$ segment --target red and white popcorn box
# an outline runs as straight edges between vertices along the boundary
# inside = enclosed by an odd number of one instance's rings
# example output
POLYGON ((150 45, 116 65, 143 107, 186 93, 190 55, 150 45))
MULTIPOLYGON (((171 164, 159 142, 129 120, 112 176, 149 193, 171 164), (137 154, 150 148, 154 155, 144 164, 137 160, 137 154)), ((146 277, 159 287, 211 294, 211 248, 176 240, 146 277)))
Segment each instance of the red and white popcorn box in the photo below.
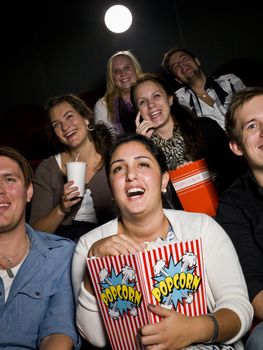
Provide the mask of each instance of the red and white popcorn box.
POLYGON ((196 161, 192 162, 177 168, 177 169, 169 171, 169 174, 171 181, 185 211, 204 213, 213 216, 216 214, 216 210, 218 205, 218 194, 211 175, 210 171, 209 171, 205 160, 203 159, 196 161))
POLYGON ((98 258, 87 258, 87 264, 88 268, 102 315, 111 345, 113 350, 122 349, 133 350, 138 349, 137 338, 138 329, 146 324, 158 322, 160 317, 150 312, 147 307, 148 303, 159 305, 169 309, 173 309, 185 315, 194 316, 205 314, 207 310, 204 275, 204 268, 201 239, 196 239, 191 241, 165 244, 163 246, 128 255, 110 256, 98 258))

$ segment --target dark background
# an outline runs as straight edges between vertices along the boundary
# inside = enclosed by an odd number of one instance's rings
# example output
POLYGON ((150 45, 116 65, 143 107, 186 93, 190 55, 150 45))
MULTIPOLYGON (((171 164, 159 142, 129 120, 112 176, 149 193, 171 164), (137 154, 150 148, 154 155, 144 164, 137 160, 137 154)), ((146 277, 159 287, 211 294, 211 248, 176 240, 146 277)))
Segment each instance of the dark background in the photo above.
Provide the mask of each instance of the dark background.
POLYGON ((167 0, 132 0, 128 1, 90 0, 37 0, 33 2, 4 2, 1 17, 1 99, 0 118, 9 122, 1 123, 0 143, 7 143, 7 133, 10 141, 13 136, 9 129, 20 128, 32 129, 33 124, 42 125, 42 117, 37 113, 48 97, 68 92, 91 95, 91 104, 105 92, 105 73, 107 60, 117 50, 131 49, 136 55, 141 63, 144 71, 162 71, 160 65, 163 53, 173 46, 182 46, 194 51, 201 61, 203 70, 210 74, 217 72, 235 72, 249 85, 261 83, 263 79, 262 30, 263 14, 260 8, 260 1, 243 2, 234 0, 207 1, 167 0), (104 15, 109 6, 116 4, 128 5, 133 15, 133 24, 127 32, 119 34, 112 33, 104 26, 104 15))

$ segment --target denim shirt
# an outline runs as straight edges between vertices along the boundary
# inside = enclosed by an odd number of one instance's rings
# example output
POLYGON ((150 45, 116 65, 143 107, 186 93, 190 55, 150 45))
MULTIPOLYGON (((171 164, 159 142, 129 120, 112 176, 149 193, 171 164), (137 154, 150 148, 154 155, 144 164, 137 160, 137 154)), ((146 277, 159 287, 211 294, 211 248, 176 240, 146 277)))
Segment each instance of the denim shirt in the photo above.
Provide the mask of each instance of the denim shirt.
POLYGON ((72 289, 70 272, 72 255, 75 247, 74 243, 68 240, 55 235, 36 231, 27 225, 26 230, 31 243, 30 251, 17 273, 12 284, 7 300, 5 302, 3 281, 0 277, 0 348, 4 347, 6 350, 31 349, 38 349, 43 338, 54 333, 59 333, 69 336, 72 340, 76 349, 80 349, 80 342, 78 334, 75 327, 75 306, 72 289))

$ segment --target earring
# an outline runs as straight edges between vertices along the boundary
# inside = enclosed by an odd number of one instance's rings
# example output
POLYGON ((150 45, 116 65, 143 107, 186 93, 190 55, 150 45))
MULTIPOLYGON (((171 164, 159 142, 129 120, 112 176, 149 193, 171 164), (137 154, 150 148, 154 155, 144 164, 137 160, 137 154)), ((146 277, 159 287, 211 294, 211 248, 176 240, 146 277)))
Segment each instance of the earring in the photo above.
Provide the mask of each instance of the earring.
POLYGON ((91 132, 94 131, 95 127, 96 126, 89 127, 91 126, 87 125, 87 130, 91 132))
POLYGON ((164 194, 166 194, 167 193, 167 189, 165 188, 163 188, 161 192, 164 194))

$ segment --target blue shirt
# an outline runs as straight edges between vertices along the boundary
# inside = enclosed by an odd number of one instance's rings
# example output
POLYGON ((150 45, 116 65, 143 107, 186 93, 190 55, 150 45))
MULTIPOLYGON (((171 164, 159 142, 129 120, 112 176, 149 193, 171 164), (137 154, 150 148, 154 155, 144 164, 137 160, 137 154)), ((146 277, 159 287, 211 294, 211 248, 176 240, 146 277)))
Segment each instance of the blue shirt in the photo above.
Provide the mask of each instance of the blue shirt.
POLYGON ((56 333, 64 334, 70 337, 74 343, 76 349, 80 349, 80 343, 79 336, 75 327, 75 306, 72 289, 71 278, 71 261, 75 246, 71 241, 55 235, 36 231, 27 225, 26 230, 31 243, 30 251, 16 275, 13 282, 6 303, 4 296, 4 287, 2 279, 0 277, 0 348, 4 347, 6 350, 36 349, 39 347, 42 339, 47 336, 56 333))

